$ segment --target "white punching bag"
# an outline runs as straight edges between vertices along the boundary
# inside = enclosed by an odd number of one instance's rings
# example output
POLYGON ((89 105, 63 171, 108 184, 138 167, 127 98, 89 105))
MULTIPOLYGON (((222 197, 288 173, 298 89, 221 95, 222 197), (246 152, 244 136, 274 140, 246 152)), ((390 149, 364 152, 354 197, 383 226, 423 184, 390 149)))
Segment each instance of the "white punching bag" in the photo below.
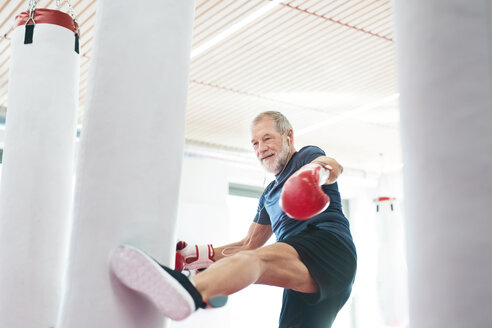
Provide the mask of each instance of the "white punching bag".
POLYGON ((492 3, 488 0, 396 0, 396 21, 403 151, 410 305, 410 328, 433 328, 492 327, 492 147, 492 3))
POLYGON ((95 37, 89 80, 89 88, 78 156, 74 206, 74 220, 71 237, 65 289, 58 328, 116 327, 121 328, 162 328, 164 319, 147 300, 123 286, 110 272, 109 259, 113 250, 120 244, 131 244, 147 252, 163 263, 173 264, 175 251, 175 231, 184 137, 185 113, 194 6, 193 0, 161 0, 141 1, 119 0, 98 0, 95 37))
POLYGON ((0 327, 53 327, 56 322, 60 298, 63 267, 66 253, 67 230, 70 217, 73 191, 74 151, 76 132, 76 108, 78 97, 79 56, 75 49, 78 45, 73 20, 69 15, 59 11, 46 9, 36 9, 33 19, 29 19, 30 12, 24 12, 17 16, 11 43, 11 63, 8 96, 8 109, 3 159, 3 168, 0 195, 0 327))

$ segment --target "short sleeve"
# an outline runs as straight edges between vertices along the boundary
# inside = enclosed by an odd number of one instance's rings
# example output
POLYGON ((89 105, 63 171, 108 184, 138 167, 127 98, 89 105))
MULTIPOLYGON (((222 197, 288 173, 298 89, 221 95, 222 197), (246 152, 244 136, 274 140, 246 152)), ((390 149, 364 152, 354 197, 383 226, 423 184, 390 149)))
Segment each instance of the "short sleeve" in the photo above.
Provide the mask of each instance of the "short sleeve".
POLYGON ((269 216, 265 208, 264 204, 265 198, 264 193, 263 193, 260 198, 258 206, 258 209, 254 219, 253 222, 264 225, 271 225, 270 217, 269 216))
POLYGON ((321 156, 326 156, 325 152, 323 150, 316 146, 307 146, 302 149, 301 149, 299 153, 303 155, 301 157, 305 159, 306 163, 306 164, 311 162, 317 158, 321 156))

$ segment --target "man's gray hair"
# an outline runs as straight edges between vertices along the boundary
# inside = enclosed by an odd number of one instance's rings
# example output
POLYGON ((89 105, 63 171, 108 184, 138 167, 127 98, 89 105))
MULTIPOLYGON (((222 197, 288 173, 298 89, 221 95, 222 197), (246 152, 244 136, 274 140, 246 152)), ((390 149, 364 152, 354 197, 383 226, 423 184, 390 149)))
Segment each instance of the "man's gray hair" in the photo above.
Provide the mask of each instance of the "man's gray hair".
POLYGON ((251 125, 252 127, 256 125, 257 123, 266 117, 271 119, 274 123, 278 132, 282 135, 284 135, 290 130, 292 130, 292 127, 290 123, 286 117, 281 113, 277 111, 266 111, 257 115, 253 120, 251 125))

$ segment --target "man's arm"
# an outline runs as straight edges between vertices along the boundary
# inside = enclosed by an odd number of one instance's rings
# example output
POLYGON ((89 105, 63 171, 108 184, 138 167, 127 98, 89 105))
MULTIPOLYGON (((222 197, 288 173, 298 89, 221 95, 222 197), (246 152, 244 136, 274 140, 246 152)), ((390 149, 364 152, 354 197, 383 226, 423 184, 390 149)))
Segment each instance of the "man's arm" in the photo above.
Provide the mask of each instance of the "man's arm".
POLYGON ((224 257, 232 255, 240 251, 247 250, 252 250, 260 247, 264 245, 273 234, 271 225, 266 225, 260 224, 253 222, 250 227, 248 232, 245 238, 240 241, 223 246, 219 247, 214 247, 214 259, 215 261, 219 260, 224 257))
POLYGON ((312 163, 316 163, 328 165, 331 168, 329 177, 324 184, 332 184, 336 181, 339 176, 343 172, 343 168, 335 159, 325 156, 321 156, 310 162, 312 163))

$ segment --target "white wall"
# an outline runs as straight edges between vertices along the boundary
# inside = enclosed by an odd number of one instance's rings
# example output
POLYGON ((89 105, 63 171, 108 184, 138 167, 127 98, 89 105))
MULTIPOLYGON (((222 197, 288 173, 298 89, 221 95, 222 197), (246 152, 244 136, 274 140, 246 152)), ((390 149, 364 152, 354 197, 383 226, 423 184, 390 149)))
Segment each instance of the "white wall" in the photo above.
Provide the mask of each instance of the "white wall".
MULTIPOLYGON (((401 276, 402 269, 406 274, 404 264, 405 252, 403 248, 404 240, 391 238, 391 245, 385 244, 382 233, 388 226, 383 228, 381 224, 389 223, 380 217, 376 211, 375 198, 385 196, 398 198, 394 204, 396 214, 392 216, 391 234, 398 233, 399 237, 403 235, 398 229, 402 229, 403 221, 403 206, 402 175, 401 171, 394 171, 370 179, 358 181, 349 177, 346 185, 344 185, 344 179, 340 179, 342 197, 349 195, 349 210, 353 237, 357 248, 358 256, 358 267, 356 279, 352 293, 355 327, 364 327, 379 328, 391 326, 384 320, 392 316, 383 313, 383 305, 389 297, 394 297, 394 294, 385 294, 381 284, 394 284, 393 289, 402 291, 403 300, 399 299, 394 301, 406 305, 407 301, 406 290, 406 275, 401 276), (380 263, 378 258, 381 254, 381 247, 391 247, 398 250, 400 259, 391 282, 381 271, 380 263)), ((399 314, 402 318, 403 323, 399 324, 393 323, 392 327, 405 327, 408 319, 408 309, 404 308, 403 314, 399 314)), ((393 270, 395 266, 391 266, 388 270, 393 270)))
MULTIPOLYGON (((226 204, 226 199, 228 192, 228 183, 226 173, 226 165, 217 161, 199 159, 184 157, 180 190, 180 199, 178 209, 177 232, 178 239, 184 240, 193 244, 211 244, 220 245, 229 242, 229 219, 226 204)), ((208 311, 201 310, 182 322, 171 322, 170 327, 175 328, 181 327, 230 328, 230 312, 228 306, 224 308, 208 311)))
MULTIPOLYGON (((257 199, 233 196, 228 196, 228 183, 233 182, 259 186, 263 186, 263 181, 272 178, 266 176, 261 168, 257 168, 201 158, 185 157, 183 164, 182 178, 178 216, 178 237, 188 242, 201 244, 208 243, 219 246, 232 242, 237 241, 245 236, 257 210, 257 199)), ((226 328, 273 327, 277 325, 280 311, 282 295, 282 289, 269 286, 254 285, 229 297, 228 305, 222 309, 200 310, 192 316, 181 322, 170 322, 170 328, 200 327, 205 328, 226 328)))

